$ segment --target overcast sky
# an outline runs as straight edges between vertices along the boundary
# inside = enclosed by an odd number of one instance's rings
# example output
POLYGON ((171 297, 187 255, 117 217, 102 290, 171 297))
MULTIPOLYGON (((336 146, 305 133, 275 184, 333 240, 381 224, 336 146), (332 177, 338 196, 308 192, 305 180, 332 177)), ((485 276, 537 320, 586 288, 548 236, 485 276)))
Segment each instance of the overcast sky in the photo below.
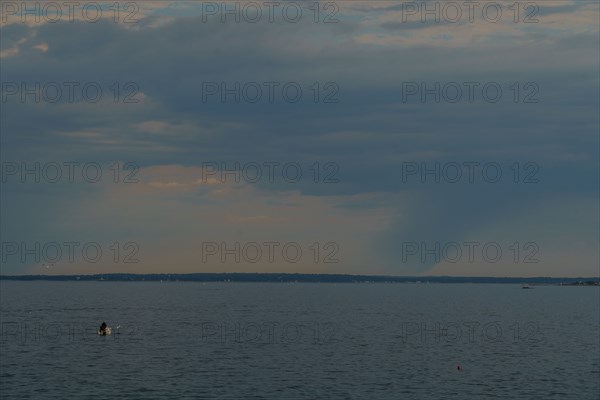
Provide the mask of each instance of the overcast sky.
POLYGON ((278 3, 122 2, 122 10, 103 8, 101 18, 93 2, 71 9, 42 3, 24 16, 21 2, 3 2, 0 30, 2 191, 1 198, 2 273, 219 272, 291 272, 414 275, 529 276, 597 276, 599 272, 599 6, 597 1, 543 1, 526 3, 500 2, 466 5, 461 2, 422 2, 376 1, 320 2, 317 13, 313 2, 278 3), (103 252, 97 263, 81 255, 83 243, 95 243, 103 252), (71 263, 64 242, 79 242, 71 263), (232 172, 221 177, 221 169, 236 170, 239 163, 240 180, 232 172), (53 243, 61 245, 62 257, 53 257, 53 243), (102 176, 94 181, 95 165, 101 166, 102 176), (61 179, 55 179, 57 163, 61 168, 61 179), (74 174, 70 183, 68 162, 74 174))

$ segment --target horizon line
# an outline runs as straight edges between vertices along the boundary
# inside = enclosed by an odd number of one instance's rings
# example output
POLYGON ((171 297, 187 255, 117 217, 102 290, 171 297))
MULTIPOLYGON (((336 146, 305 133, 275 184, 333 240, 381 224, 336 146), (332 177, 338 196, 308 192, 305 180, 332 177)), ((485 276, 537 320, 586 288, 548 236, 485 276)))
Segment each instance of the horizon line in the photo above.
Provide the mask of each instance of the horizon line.
POLYGON ((180 273, 168 273, 164 272, 154 273, 135 273, 120 272, 116 273, 78 274, 59 274, 55 275, 41 274, 28 274, 12 275, 0 274, 0 279, 17 279, 21 278, 28 279, 36 278, 41 279, 74 278, 81 278, 106 277, 110 276, 115 277, 145 277, 149 276, 164 277, 189 277, 229 275, 246 276, 263 276, 310 277, 341 277, 350 278, 354 277, 363 279, 366 278, 383 279, 387 278, 392 279, 414 279, 422 281, 434 279, 468 279, 479 280, 484 279, 507 280, 537 280, 541 279, 552 280, 588 280, 600 281, 600 276, 563 276, 559 277, 547 276, 527 276, 523 277, 519 276, 474 276, 452 275, 380 275, 358 274, 328 273, 274 272, 202 272, 180 273))

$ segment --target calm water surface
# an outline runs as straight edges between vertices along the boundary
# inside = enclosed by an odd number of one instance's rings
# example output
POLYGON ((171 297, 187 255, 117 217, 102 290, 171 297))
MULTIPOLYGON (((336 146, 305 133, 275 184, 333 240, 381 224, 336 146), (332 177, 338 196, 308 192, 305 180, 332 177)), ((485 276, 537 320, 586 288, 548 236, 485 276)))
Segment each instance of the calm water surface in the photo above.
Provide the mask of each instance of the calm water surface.
POLYGON ((0 399, 128 398, 133 399, 514 399, 597 399, 600 393, 600 290, 596 287, 538 287, 528 291, 514 285, 434 284, 329 284, 130 282, 0 282, 0 301, 2 333, 0 361, 0 399), (100 338, 95 331, 104 319, 116 334, 100 338))

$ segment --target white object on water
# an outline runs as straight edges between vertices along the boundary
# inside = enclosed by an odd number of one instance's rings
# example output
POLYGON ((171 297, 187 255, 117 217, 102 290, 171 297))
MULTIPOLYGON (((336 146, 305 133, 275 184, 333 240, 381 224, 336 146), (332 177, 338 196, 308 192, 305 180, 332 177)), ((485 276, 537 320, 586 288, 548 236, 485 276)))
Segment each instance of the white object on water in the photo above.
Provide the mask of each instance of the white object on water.
POLYGON ((102 336, 106 336, 111 335, 112 331, 110 327, 106 327, 104 332, 102 332, 99 328, 98 331, 98 335, 102 336))

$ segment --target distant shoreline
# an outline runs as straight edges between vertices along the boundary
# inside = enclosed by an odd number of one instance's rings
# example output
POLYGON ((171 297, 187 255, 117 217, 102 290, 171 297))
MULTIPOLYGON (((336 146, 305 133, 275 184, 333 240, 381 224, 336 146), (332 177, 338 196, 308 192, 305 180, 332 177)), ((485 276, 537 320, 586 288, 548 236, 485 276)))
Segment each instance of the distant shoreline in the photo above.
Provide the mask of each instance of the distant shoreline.
POLYGON ((260 282, 309 283, 447 283, 494 283, 544 285, 595 286, 600 286, 600 277, 578 277, 574 278, 562 277, 472 277, 450 276, 391 276, 369 275, 329 274, 261 273, 203 273, 181 274, 122 274, 64 275, 0 275, 0 280, 13 281, 93 281, 144 282, 169 281, 192 282, 260 282))

